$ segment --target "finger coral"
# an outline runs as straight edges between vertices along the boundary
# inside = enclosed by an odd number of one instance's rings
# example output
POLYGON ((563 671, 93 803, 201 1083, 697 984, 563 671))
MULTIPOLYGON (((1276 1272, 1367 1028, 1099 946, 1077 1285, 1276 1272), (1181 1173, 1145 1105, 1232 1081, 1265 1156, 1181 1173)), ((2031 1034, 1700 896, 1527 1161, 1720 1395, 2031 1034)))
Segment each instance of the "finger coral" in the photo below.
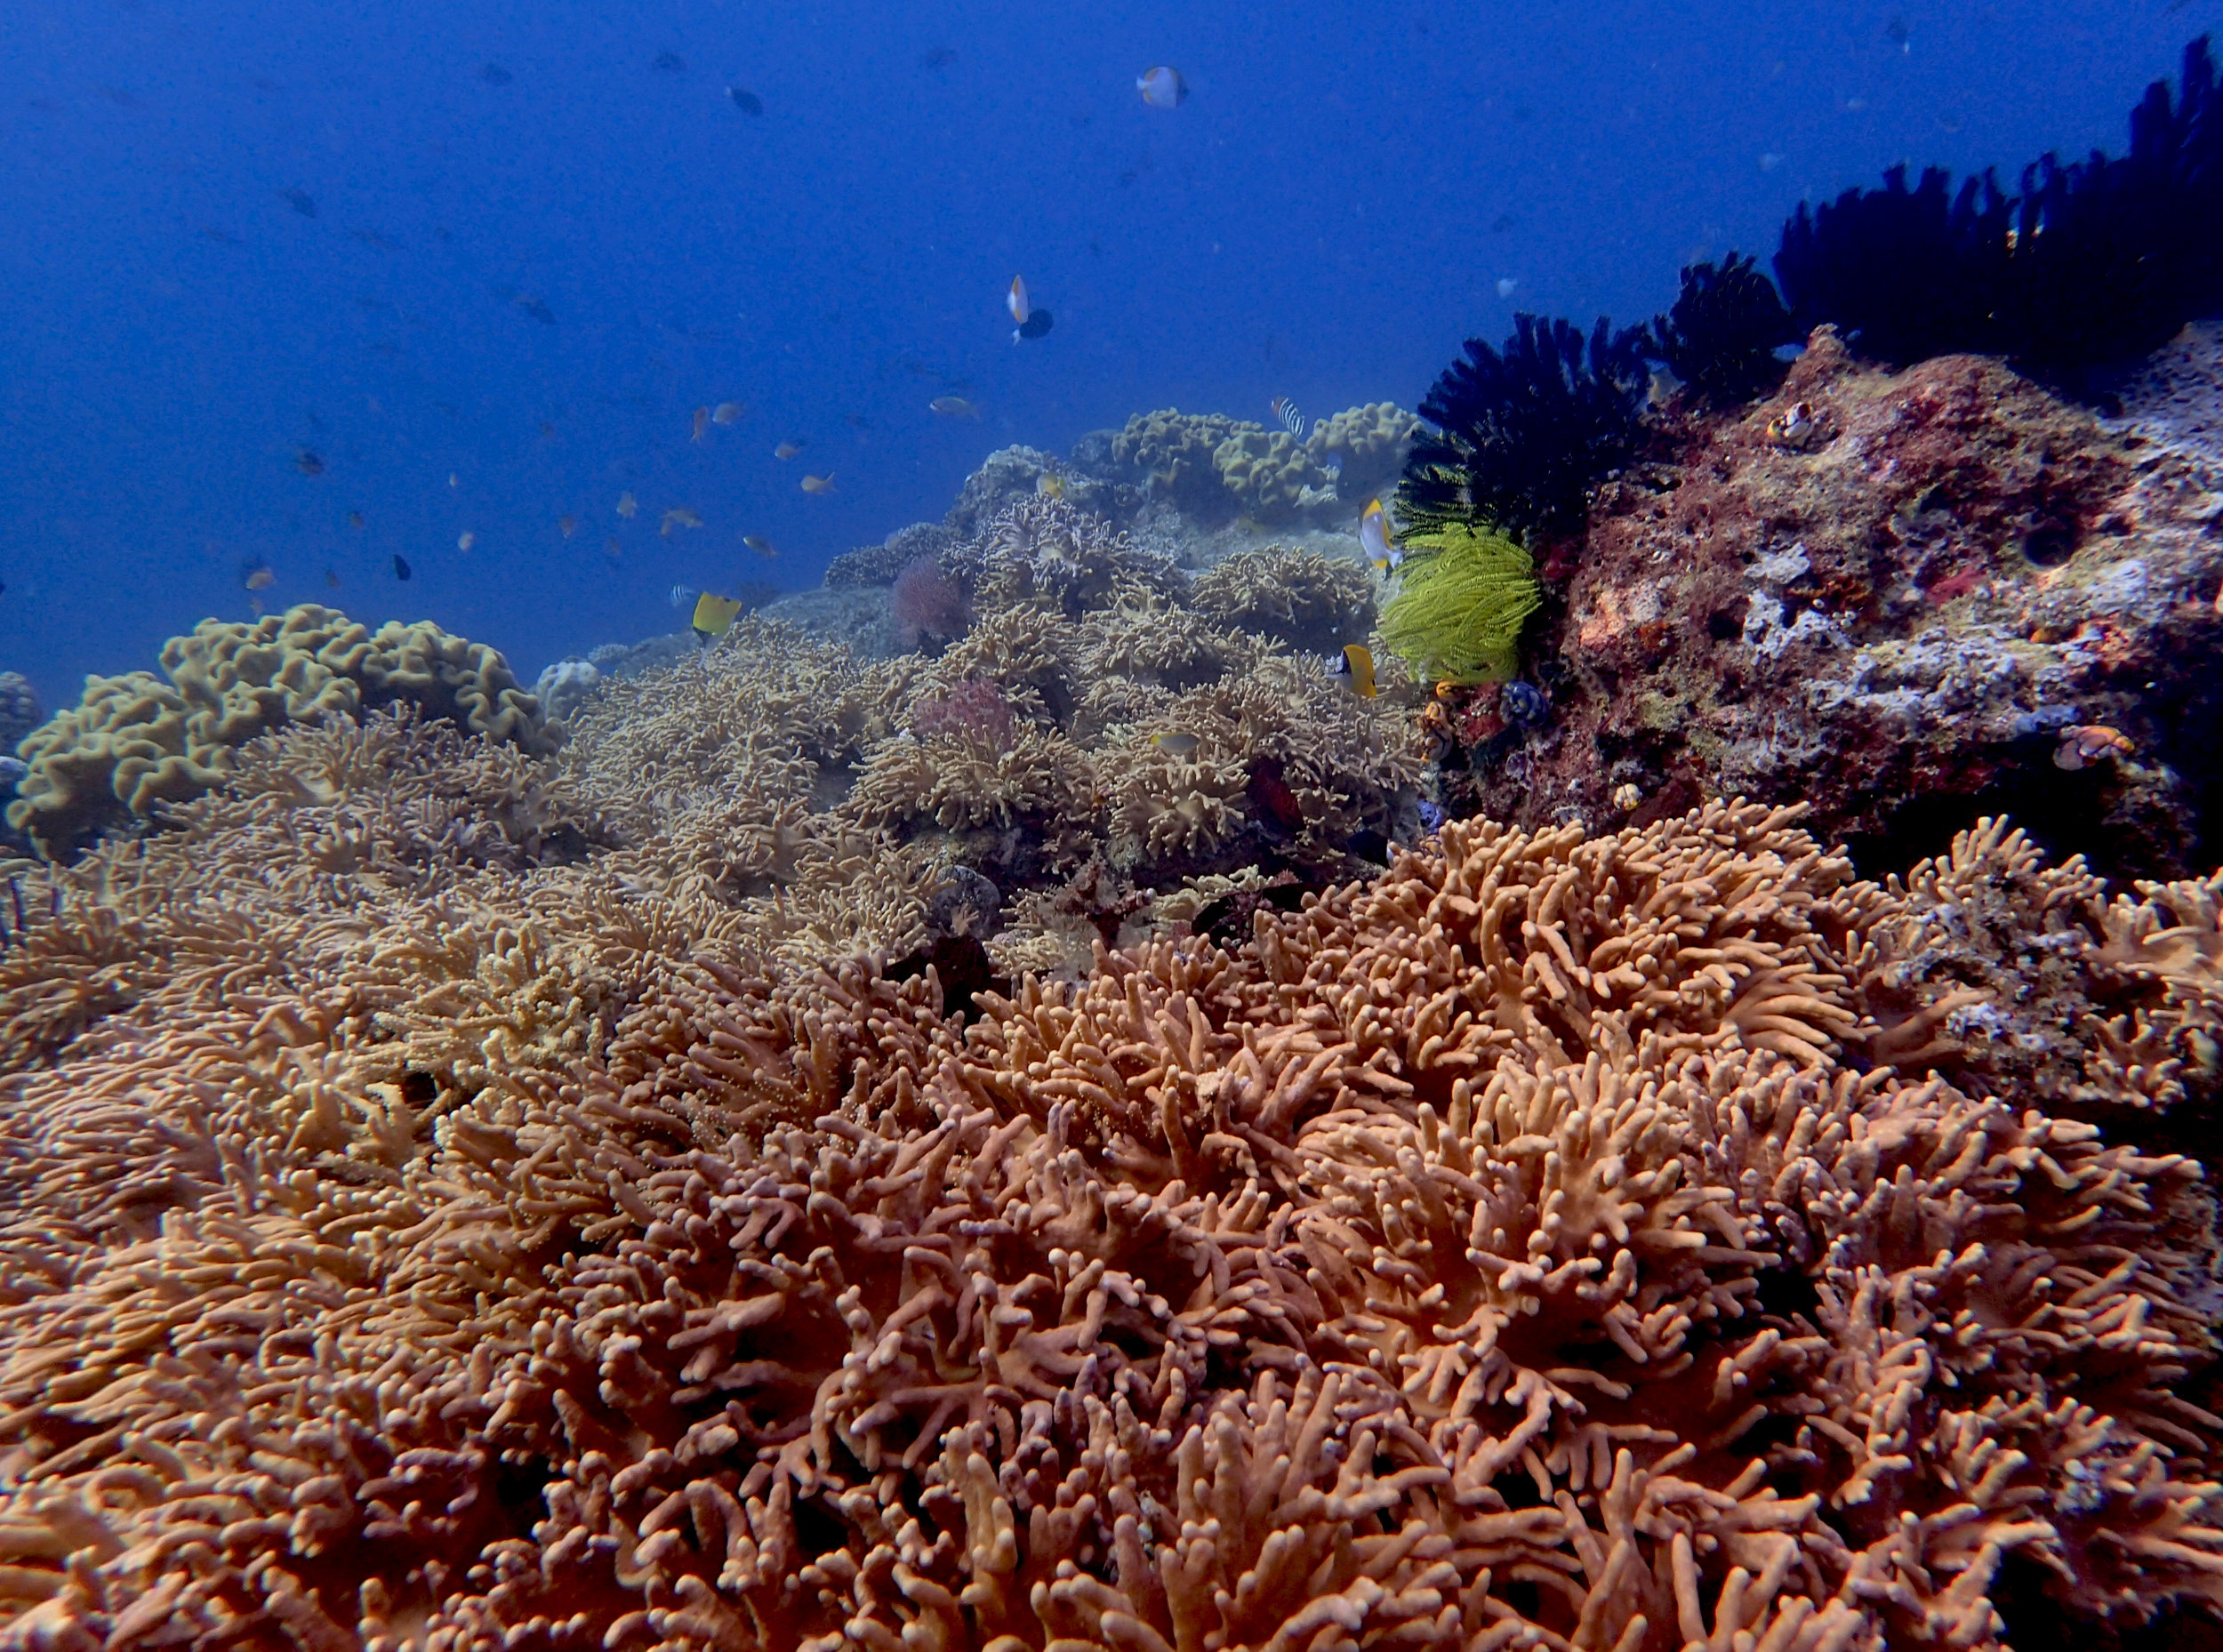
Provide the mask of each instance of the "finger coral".
MULTIPOLYGON (((1882 1060, 1861 960, 1906 906, 1772 810, 1729 804, 1603 837, 1457 822, 1376 878, 1256 909, 1235 949, 1176 934, 1098 958, 1078 982, 1023 980, 956 1018, 935 966, 891 981, 871 961, 768 971, 649 899, 613 898, 576 866, 390 897, 370 925, 305 886, 269 951, 244 927, 201 933, 198 967, 235 978, 221 1006, 168 956, 191 918, 170 891, 191 866, 244 899, 259 864, 221 804, 190 862, 163 838, 74 890, 60 924, 89 939, 92 913, 129 914, 138 999, 9 1079, 0 1310, 0 1633, 23 1648, 605 1647, 1552 1648, 2003 1650, 2045 1618, 2090 1637, 2223 1604, 2223 1488, 2199 1391, 2218 1290, 2211 1208, 2187 1159, 1882 1060)), ((2171 886, 2055 961, 2151 972, 2193 1014, 2217 998, 2212 897, 2171 886)), ((2007 835, 1988 830, 1917 876, 1960 895, 2062 893, 2007 835)))

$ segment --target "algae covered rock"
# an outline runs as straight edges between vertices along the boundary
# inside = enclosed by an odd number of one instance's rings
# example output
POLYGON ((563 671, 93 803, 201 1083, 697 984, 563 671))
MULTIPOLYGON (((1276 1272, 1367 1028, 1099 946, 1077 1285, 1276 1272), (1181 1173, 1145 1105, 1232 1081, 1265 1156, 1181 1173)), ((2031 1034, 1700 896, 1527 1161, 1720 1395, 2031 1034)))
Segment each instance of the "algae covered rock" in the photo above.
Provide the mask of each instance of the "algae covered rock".
POLYGON ((151 817, 158 805, 195 797, 224 779, 237 747, 275 728, 408 702, 430 716, 539 753, 556 749, 534 697, 521 689, 498 651, 447 633, 430 622, 388 622, 374 632, 340 612, 311 604, 247 623, 211 619, 165 646, 160 660, 168 680, 143 671, 88 679, 83 699, 26 737, 20 750, 28 766, 6 818, 51 855, 66 855, 107 828, 151 817))

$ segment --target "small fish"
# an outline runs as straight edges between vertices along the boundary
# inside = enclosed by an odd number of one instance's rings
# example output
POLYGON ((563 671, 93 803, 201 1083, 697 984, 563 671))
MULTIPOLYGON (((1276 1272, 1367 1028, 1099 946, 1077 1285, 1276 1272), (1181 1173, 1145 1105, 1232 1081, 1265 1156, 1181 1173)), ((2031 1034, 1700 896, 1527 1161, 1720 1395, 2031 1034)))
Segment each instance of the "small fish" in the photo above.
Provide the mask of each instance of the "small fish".
POLYGON ((340 577, 334 569, 328 566, 325 571, 325 579, 328 587, 335 589, 340 589, 341 582, 340 577))
POLYGON ((489 61, 482 64, 478 71, 478 78, 484 83, 493 85, 507 85, 515 79, 510 71, 495 62, 489 61))
POLYGON ((412 578, 412 571, 409 564, 400 554, 397 553, 392 557, 394 572, 397 581, 407 581, 412 578))
POLYGON ((1767 441, 1778 446, 1802 453, 1816 445, 1821 434, 1819 422, 1809 403, 1801 400, 1770 420, 1766 429, 1767 441))
POLYGON ((673 74, 684 73, 686 68, 685 60, 675 52, 667 50, 659 52, 652 60, 649 66, 653 71, 673 74))
POLYGON ((322 474, 325 468, 325 462, 319 454, 312 449, 303 448, 298 451, 294 462, 298 470, 305 476, 313 477, 322 474))
POLYGON ((2129 758, 2135 750, 2134 743, 2122 733, 2106 725, 2070 726, 2060 730, 2059 746, 2052 756, 2056 766, 2065 770, 2078 770, 2105 758, 2129 758))
POLYGON ((729 401, 718 404, 711 410, 711 421, 721 426, 729 426, 736 422, 742 415, 744 409, 742 404, 729 401))
POLYGON ((699 406, 693 413, 692 440, 698 444, 703 441, 709 427, 710 413, 708 406, 699 406))
POLYGON ((252 560, 243 565, 241 577, 243 586, 252 592, 269 589, 275 584, 277 576, 269 563, 259 560, 252 560))
POLYGON ((764 106, 761 100, 750 91, 737 85, 726 86, 726 95, 742 112, 754 117, 760 117, 764 113, 764 106))
POLYGON ((347 516, 347 522, 351 528, 361 530, 365 526, 365 517, 360 510, 350 510, 347 516))
POLYGON ((1270 405, 1272 413, 1287 430, 1299 442, 1305 440, 1305 421, 1294 401, 1287 397, 1276 397, 1270 405))
POLYGON ((460 488, 460 477, 458 473, 451 472, 448 480, 448 485, 452 490, 460 488))
POLYGON ((279 196, 298 213, 306 217, 314 218, 319 214, 316 202, 305 190, 296 188, 279 191, 279 196))
POLYGON ((776 548, 769 539, 762 535, 744 534, 742 541, 746 548, 767 558, 776 557, 777 553, 776 548))
POLYGON ((1188 96, 1188 88, 1177 70, 1166 65, 1150 68, 1136 78, 1136 86, 1144 101, 1152 108, 1166 110, 1176 108, 1188 96))
POLYGON ((742 600, 720 597, 706 591, 701 594, 695 604, 690 627, 706 641, 726 634, 744 605, 742 600))
POLYGON ((220 228, 210 226, 203 228, 202 234, 208 238, 220 244, 236 246, 243 245, 239 237, 220 228))
POLYGON ((638 513, 638 501, 634 493, 629 491, 622 494, 615 507, 616 512, 621 517, 630 519, 638 513))
POLYGON ((577 519, 574 515, 567 514, 559 518, 558 525, 562 537, 567 540, 574 535, 577 528, 577 519))
POLYGON ((1390 532, 1387 517, 1380 500, 1377 496, 1369 501, 1361 514, 1359 533, 1367 558, 1378 572, 1394 572, 1403 559, 1403 554, 1395 545, 1390 532))
POLYGON ((1168 755, 1178 759, 1185 759, 1192 757, 1200 747, 1200 738, 1194 734, 1184 731, 1168 731, 1152 736, 1152 743, 1168 755))
POLYGON ((1373 658, 1369 650, 1360 644, 1345 645, 1331 666, 1331 674, 1347 680, 1353 692, 1361 697, 1371 699, 1378 695, 1373 658))
POLYGON ((464 531, 459 534, 457 544, 458 551, 468 552, 474 548, 476 541, 475 532, 464 531))
POLYGON ((703 525, 698 515, 690 509, 684 507, 675 507, 663 513, 660 531, 662 536, 670 537, 674 527, 699 528, 703 525))
POLYGON ((670 589, 669 596, 670 605, 676 609, 686 609, 693 603, 697 594, 694 589, 682 584, 675 584, 670 589))
POLYGON ((808 474, 802 478, 800 485, 802 491, 813 494, 822 494, 831 491, 834 484, 834 473, 830 472, 823 477, 808 474))
POLYGON ((1499 278, 1495 285, 1497 294, 1501 301, 1510 300, 1519 285, 1517 278, 1508 277, 1499 278))
POLYGON ((616 534, 608 535, 606 541, 606 551, 614 560, 619 558, 621 551, 621 545, 616 534))
POLYGON ((1039 338, 1047 334, 1053 324, 1050 311, 1031 307, 1026 285, 1022 277, 1015 276, 1007 294, 1007 308, 1016 325, 1012 337, 1015 345, 1023 339, 1039 338))
POLYGON ((978 405, 964 397, 954 396, 943 396, 934 398, 929 404, 929 410, 936 414, 953 419, 978 419, 981 413, 978 405))
POLYGON ((1063 478, 1051 472, 1045 472, 1038 476, 1036 490, 1039 495, 1063 501, 1066 495, 1066 487, 1063 478))
POLYGON ((545 325, 557 325, 557 317, 542 299, 534 294, 518 294, 513 301, 524 314, 545 325))
POLYGON ((782 441, 774 448, 773 455, 776 460, 784 461, 791 459, 802 451, 802 444, 791 441, 782 441))

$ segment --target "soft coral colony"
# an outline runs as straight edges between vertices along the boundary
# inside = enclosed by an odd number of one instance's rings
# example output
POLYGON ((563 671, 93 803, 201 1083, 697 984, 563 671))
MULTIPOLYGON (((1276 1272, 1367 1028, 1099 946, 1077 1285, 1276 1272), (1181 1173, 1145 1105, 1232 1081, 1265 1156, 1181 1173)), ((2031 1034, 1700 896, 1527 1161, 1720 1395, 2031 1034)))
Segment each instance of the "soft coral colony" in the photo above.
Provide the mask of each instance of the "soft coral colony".
MULTIPOLYGON (((845 558, 824 595, 905 634, 872 650, 752 616, 703 655, 602 684, 570 672, 561 726, 489 651, 423 624, 371 632, 324 608, 201 630, 34 734, 14 822, 57 858, 9 864, 0 1023, 0 1647, 40 1652, 982 1648, 996 1652, 1256 1652, 1453 1646, 1473 1652, 1828 1652, 2186 1643, 2223 1616, 2219 1236, 2199 1158, 2223 1076, 2223 877, 2159 876, 2124 892, 1986 816, 1879 880, 1832 845, 1873 784, 1950 794, 1939 716, 2002 718, 1994 743, 2100 803, 2140 796, 2109 756, 2069 771, 2042 755, 2157 638, 2212 641, 2199 455, 2137 450, 1995 359, 1862 362, 1826 329, 1786 368, 1776 345, 1817 318, 1735 258, 1689 271, 1674 309, 1639 334, 1526 322, 1505 351, 1475 346, 1415 420, 1384 403, 1296 430, 1156 412, 1061 459, 1007 449, 972 478, 948 520, 845 558), (1505 807, 1421 831, 1432 769, 1396 663, 1368 699, 1305 657, 1368 631, 1374 586, 1304 530, 1408 462, 1418 604, 1380 617, 1453 686, 1527 664, 1549 708, 1473 742, 1457 784, 1505 807), (1870 729, 1882 775, 1847 775, 1844 746, 1796 755, 1842 726, 1870 729), (1748 770, 1755 793, 1812 792, 1818 819, 1704 782, 1748 770), (1647 800, 1615 830, 1601 791, 1635 776, 1647 800), (1664 359, 1683 387, 1657 407, 1644 364, 1664 359)), ((2132 160, 2042 172, 2111 192, 2192 161, 2213 93, 2203 55, 2143 111, 2132 160)))

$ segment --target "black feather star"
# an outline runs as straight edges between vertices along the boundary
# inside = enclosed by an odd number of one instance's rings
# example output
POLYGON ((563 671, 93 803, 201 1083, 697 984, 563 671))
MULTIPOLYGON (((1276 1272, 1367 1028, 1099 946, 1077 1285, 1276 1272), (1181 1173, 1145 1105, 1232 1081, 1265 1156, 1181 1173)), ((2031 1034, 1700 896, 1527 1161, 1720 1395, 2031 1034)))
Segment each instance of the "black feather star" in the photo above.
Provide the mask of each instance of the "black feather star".
POLYGON ((1655 318, 1647 331, 1646 351, 1669 369, 1694 397, 1713 407, 1748 402, 1768 392, 1780 381, 1787 365, 1774 352, 1797 337, 1791 317, 1770 280, 1754 268, 1754 260, 1732 253, 1719 265, 1705 261, 1684 268, 1678 298, 1667 315, 1655 318))
POLYGON ((2187 45, 2177 89, 2155 81, 2131 115, 2130 153, 2064 164, 2050 154, 2023 171, 2018 195, 2004 194, 1990 172, 1954 188, 1946 172, 1930 168, 1911 188, 1904 167, 1887 173, 1882 190, 1851 190, 1818 209, 1801 208, 1786 227, 1774 269, 1799 328, 1834 322, 1865 354, 1898 364, 1960 349, 2003 356, 2030 373, 2074 390, 2167 341, 2187 320, 2223 311, 2223 94, 2205 37, 2187 45))
POLYGON ((1587 339, 1572 323, 1521 314, 1502 349, 1469 339, 1464 355, 1439 376, 1418 411, 1436 429, 1416 440, 1400 486, 1398 512, 1405 533, 1421 532, 1449 523, 1486 524, 1522 537, 1569 533, 1583 527, 1591 485, 1627 461, 1636 447, 1648 381, 1641 328, 1613 333, 1602 318, 1587 339))

